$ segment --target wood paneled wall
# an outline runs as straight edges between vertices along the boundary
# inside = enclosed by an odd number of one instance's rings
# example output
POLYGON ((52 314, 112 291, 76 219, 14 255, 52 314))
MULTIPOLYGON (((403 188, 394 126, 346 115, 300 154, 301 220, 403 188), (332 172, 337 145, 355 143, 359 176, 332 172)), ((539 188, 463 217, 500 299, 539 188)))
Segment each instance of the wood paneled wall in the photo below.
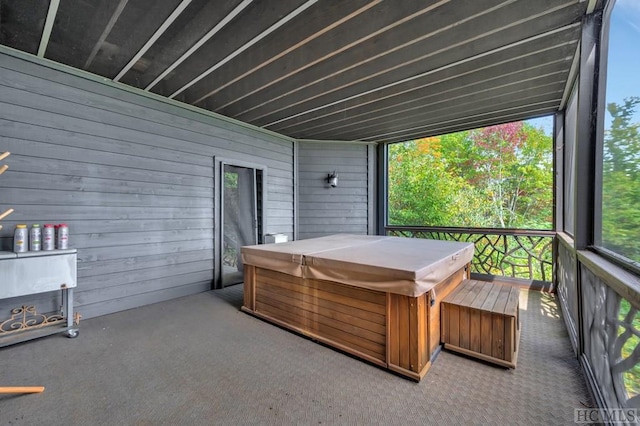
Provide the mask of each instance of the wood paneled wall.
MULTIPOLYGON (((262 131, 131 91, 83 74, 76 75, 23 58, 0 53, 0 151, 10 151, 9 169, 0 180, 0 211, 10 207, 16 211, 3 222, 4 228, 0 233, 1 250, 11 250, 13 228, 16 223, 68 223, 70 228, 70 247, 78 249, 78 287, 76 291, 77 310, 86 318, 118 311, 211 289, 214 270, 214 157, 222 157, 226 160, 250 161, 267 167, 267 232, 281 232, 293 236, 294 208, 293 141, 262 131)), ((36 299, 0 301, 0 317, 5 317, 8 309, 23 303, 43 304, 42 310, 56 305, 53 294, 36 299)))
POLYGON ((375 150, 371 145, 352 143, 354 144, 301 141, 298 145, 298 239, 304 239, 341 233, 360 234, 375 234, 374 229, 375 221, 373 215, 374 204, 375 150), (338 187, 330 188, 327 183, 327 175, 335 170, 338 175, 338 187))

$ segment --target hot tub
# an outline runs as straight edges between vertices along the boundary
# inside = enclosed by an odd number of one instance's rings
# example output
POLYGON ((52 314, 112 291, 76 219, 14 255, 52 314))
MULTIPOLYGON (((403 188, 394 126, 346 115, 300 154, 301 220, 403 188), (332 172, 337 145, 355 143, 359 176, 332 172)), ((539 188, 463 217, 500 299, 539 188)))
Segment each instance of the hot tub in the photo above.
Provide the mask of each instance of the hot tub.
POLYGON ((474 248, 472 243, 380 236, 340 235, 282 243, 241 247, 245 271, 243 311, 289 329, 410 378, 418 381, 425 375, 440 344, 440 317, 439 302, 467 277, 474 248))

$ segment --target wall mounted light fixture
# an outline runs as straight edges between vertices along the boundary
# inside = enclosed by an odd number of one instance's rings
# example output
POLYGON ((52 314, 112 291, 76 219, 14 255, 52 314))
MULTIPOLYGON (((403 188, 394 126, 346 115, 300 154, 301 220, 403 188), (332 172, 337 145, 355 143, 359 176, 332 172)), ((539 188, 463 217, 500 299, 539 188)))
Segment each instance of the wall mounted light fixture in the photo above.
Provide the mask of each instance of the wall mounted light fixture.
POLYGON ((327 177, 327 183, 328 183, 330 187, 337 187, 338 183, 338 175, 335 170, 333 172, 328 174, 327 177))

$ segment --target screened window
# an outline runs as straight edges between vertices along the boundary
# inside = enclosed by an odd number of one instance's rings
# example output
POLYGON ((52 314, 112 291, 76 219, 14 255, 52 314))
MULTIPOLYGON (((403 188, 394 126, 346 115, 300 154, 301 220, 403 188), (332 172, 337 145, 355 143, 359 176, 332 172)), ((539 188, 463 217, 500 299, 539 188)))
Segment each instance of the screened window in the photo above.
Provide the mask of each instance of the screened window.
POLYGON ((552 229, 553 217, 553 157, 552 117, 522 122, 516 122, 442 135, 390 145, 388 149, 388 225, 490 228, 552 229))
POLYGON ((604 116, 604 134, 602 142, 602 151, 601 222, 600 235, 596 235, 596 243, 635 264, 640 266, 640 83, 637 78, 640 64, 640 2, 633 0, 617 0, 610 16, 606 80, 606 98, 604 116))
POLYGON ((577 90, 574 89, 568 101, 565 115, 564 154, 564 171, 565 185, 563 185, 564 191, 564 231, 572 236, 574 235, 574 223, 575 201, 574 195, 575 181, 575 167, 574 163, 575 155, 576 137, 577 129, 576 125, 577 121, 577 90))

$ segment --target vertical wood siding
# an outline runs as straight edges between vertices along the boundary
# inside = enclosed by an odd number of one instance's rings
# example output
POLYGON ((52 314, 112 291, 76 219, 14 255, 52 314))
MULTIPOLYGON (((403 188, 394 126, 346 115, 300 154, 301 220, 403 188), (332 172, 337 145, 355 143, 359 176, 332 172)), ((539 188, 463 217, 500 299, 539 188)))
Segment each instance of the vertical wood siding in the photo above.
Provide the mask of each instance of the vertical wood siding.
MULTIPOLYGON (((214 272, 214 156, 256 163, 267 167, 267 232, 281 232, 293 237, 293 142, 279 137, 89 79, 0 53, 0 150, 13 153, 5 162, 11 168, 0 177, 0 212, 12 207, 16 211, 4 221, 0 236, 1 250, 11 250, 13 228, 18 223, 68 223, 70 228, 70 246, 78 249, 78 287, 76 291, 77 310, 87 318, 211 289, 214 272)), ((25 303, 42 304, 42 309, 55 307, 57 296, 51 295, 0 301, 0 319, 8 315, 8 309, 25 303)))
POLYGON ((302 141, 298 143, 298 239, 304 239, 340 233, 368 234, 371 217, 369 208, 372 202, 371 179, 375 171, 371 169, 369 154, 374 151, 364 144, 331 143, 302 141), (328 187, 326 178, 334 169, 339 176, 337 188, 328 187))

